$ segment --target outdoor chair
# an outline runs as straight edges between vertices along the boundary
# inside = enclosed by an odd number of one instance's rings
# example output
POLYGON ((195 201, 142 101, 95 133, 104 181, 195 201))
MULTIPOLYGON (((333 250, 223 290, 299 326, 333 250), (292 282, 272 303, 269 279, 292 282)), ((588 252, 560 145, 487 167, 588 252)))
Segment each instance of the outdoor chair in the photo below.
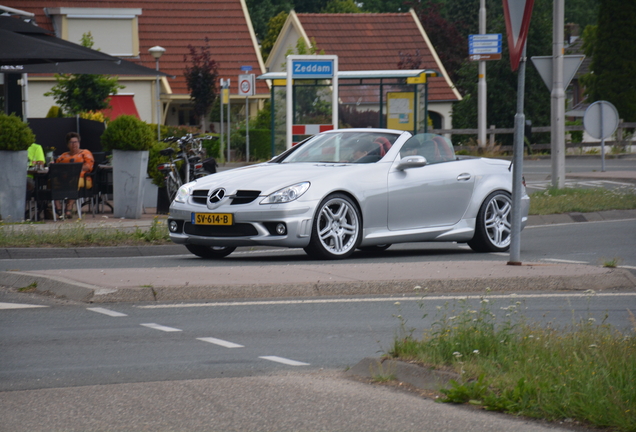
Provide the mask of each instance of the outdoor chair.
MULTIPOLYGON (((54 200, 61 200, 72 199, 76 201, 76 206, 79 218, 81 218, 81 204, 78 203, 78 199, 81 197, 78 186, 83 163, 54 163, 49 166, 49 180, 47 189, 40 191, 40 198, 47 201, 51 201, 53 206, 53 219, 57 221, 54 200)), ((64 200, 62 210, 65 211, 64 206, 64 200)))
POLYGON ((105 164, 107 160, 105 152, 93 152, 94 162, 93 168, 91 172, 85 174, 85 185, 91 184, 91 188, 85 187, 80 189, 80 196, 81 206, 89 204, 93 217, 95 217, 96 209, 99 205, 100 196, 99 195, 100 188, 99 187, 99 179, 100 171, 99 165, 105 164))

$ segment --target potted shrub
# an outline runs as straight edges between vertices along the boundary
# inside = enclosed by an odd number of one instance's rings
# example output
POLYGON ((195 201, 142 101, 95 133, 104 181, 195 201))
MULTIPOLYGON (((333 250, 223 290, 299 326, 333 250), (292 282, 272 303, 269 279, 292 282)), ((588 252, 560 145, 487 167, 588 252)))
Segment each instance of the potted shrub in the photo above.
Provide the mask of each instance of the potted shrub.
POLYGON ((123 115, 109 123, 101 138, 102 147, 107 151, 112 151, 114 216, 119 218, 138 219, 142 217, 144 185, 147 172, 149 149, 156 140, 151 127, 134 116, 123 115))
POLYGON ((35 142, 35 136, 27 124, 15 115, 7 115, 0 113, 0 220, 15 222, 24 220, 25 209, 28 157, 27 150, 30 145, 35 142))

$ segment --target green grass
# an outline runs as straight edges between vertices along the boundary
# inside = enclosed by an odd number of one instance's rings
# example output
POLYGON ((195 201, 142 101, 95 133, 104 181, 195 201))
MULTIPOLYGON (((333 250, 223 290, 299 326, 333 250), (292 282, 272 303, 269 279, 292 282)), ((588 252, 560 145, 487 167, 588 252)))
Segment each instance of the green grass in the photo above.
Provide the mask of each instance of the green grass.
POLYGON ((602 188, 593 188, 589 189, 577 188, 570 188, 558 189, 552 188, 544 191, 539 191, 530 195, 530 209, 529 213, 532 215, 541 215, 556 214, 574 212, 579 212, 583 213, 610 210, 636 209, 636 194, 633 189, 628 190, 622 189, 609 190, 602 188))
POLYGON ((51 230, 38 230, 37 226, 13 225, 0 225, 0 247, 67 247, 130 246, 166 244, 170 243, 166 222, 155 218, 149 228, 145 230, 137 228, 132 232, 115 227, 101 226, 96 226, 79 221, 72 223, 64 223, 51 230))
POLYGON ((636 320, 631 314, 633 327, 630 331, 623 332, 592 319, 572 323, 569 327, 559 328, 548 325, 529 324, 519 312, 521 302, 506 305, 504 317, 497 318, 492 312, 495 305, 483 297, 480 308, 471 309, 467 302, 461 302, 458 308, 447 306, 438 311, 434 325, 418 341, 409 331, 396 338, 388 355, 404 360, 415 361, 438 368, 451 369, 457 372, 461 378, 453 382, 451 389, 443 390, 442 402, 468 403, 492 410, 554 421, 569 419, 584 424, 619 431, 636 431, 636 320))

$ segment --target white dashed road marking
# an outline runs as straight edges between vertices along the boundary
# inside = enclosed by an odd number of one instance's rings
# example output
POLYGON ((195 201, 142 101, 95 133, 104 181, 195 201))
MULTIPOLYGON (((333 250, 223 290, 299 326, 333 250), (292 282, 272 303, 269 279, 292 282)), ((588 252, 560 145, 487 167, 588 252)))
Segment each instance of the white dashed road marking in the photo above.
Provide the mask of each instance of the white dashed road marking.
POLYGON ((99 307, 95 307, 93 308, 87 308, 87 310, 107 315, 113 317, 124 317, 128 315, 123 313, 122 313, 103 308, 99 307))
POLYGON ((35 308, 49 307, 50 306, 42 305, 21 304, 17 303, 6 303, 0 302, 0 310, 14 309, 18 309, 35 308))
POLYGON ((245 346, 231 342, 215 338, 210 337, 207 337, 203 338, 197 338, 197 340, 199 340, 210 343, 214 344, 228 348, 242 348, 245 346))
POLYGON ((170 327, 164 326, 154 323, 144 323, 139 325, 166 332, 180 332, 183 330, 170 327))
POLYGON ((292 366, 309 366, 310 364, 289 359, 281 357, 275 356, 259 356, 259 358, 267 360, 284 364, 292 366))

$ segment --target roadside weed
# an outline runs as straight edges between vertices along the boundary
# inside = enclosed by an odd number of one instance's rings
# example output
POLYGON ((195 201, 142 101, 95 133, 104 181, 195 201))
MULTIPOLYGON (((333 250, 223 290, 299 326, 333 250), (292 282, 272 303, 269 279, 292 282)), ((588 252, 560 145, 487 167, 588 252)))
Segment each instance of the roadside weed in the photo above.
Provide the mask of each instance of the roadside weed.
POLYGON ((615 268, 617 267, 620 260, 619 258, 614 257, 614 258, 606 260, 603 261, 603 267, 611 268, 615 268))
POLYGON ((440 391, 445 395, 440 400, 444 402, 475 404, 487 409, 552 420, 572 419, 582 423, 622 431, 636 431, 636 321, 631 313, 633 329, 623 332, 593 318, 575 321, 562 329, 551 324, 543 325, 528 323, 523 315, 521 302, 515 302, 496 309, 494 303, 483 297, 478 308, 471 307, 467 301, 460 301, 457 306, 448 304, 439 308, 433 324, 418 341, 410 335, 395 339, 394 344, 389 356, 421 363, 438 368, 453 369, 461 378, 452 382, 450 388, 440 391))

